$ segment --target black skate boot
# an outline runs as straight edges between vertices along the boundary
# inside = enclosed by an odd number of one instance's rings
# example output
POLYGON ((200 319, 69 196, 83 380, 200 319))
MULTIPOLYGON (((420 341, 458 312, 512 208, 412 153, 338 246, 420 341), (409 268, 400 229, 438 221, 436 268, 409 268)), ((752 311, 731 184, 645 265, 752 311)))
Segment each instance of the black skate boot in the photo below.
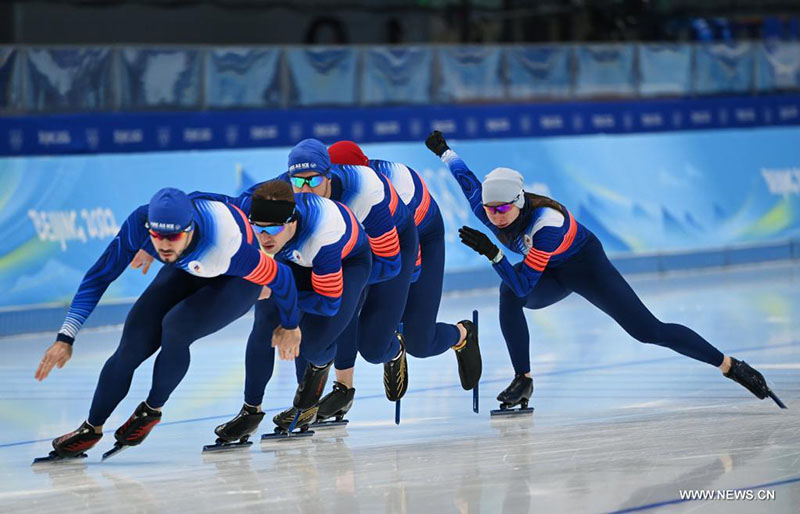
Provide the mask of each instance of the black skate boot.
POLYGON ((533 393, 534 388, 532 378, 520 374, 515 376, 510 385, 498 395, 497 399, 500 403, 500 409, 491 411, 491 416, 511 414, 525 414, 532 413, 534 409, 528 407, 528 403, 533 393), (513 408, 518 405, 521 407, 517 409, 513 408))
POLYGON ((482 373, 482 362, 478 340, 478 331, 476 326, 469 320, 464 320, 459 323, 466 329, 466 337, 464 341, 453 347, 456 353, 461 384, 464 390, 471 390, 478 384, 482 373))
POLYGON ((400 333, 396 332, 395 334, 399 341, 400 345, 400 354, 396 357, 388 362, 384 363, 384 382, 386 397, 391 401, 395 402, 401 399, 407 391, 408 385, 408 372, 404 336, 400 333))
POLYGON ((285 410, 273 417, 273 421, 276 426, 273 433, 262 435, 261 442, 264 443, 292 438, 300 438, 309 437, 314 434, 314 430, 309 430, 309 426, 316 421, 318 406, 314 406, 303 411, 299 411, 294 407, 285 410), (299 417, 296 413, 300 412, 299 417))
POLYGON ((83 458, 87 457, 85 452, 95 446, 102 437, 102 433, 96 433, 94 427, 86 421, 78 428, 74 431, 56 438, 51 442, 54 450, 50 452, 48 456, 34 459, 33 464, 77 458, 83 458))
POLYGON ((231 420, 216 427, 215 432, 218 437, 214 445, 204 445, 203 452, 247 447, 253 444, 249 440, 250 436, 254 433, 264 416, 264 412, 258 412, 257 408, 244 404, 239 413, 231 420))
POLYGON ((103 460, 108 458, 131 446, 136 446, 142 443, 153 428, 161 421, 162 413, 149 407, 145 402, 141 402, 131 417, 121 426, 116 430, 114 435, 116 441, 113 448, 103 455, 103 460))
POLYGON ((309 410, 318 403, 322 394, 333 360, 331 362, 321 367, 308 363, 301 381, 298 385, 293 402, 293 406, 297 409, 303 411, 309 410))
POLYGON ((735 381, 747 389, 758 398, 763 400, 769 396, 774 400, 779 407, 785 409, 786 407, 782 402, 771 390, 767 384, 762 374, 744 362, 731 357, 731 366, 729 370, 724 376, 735 381))
POLYGON ((334 381, 333 386, 333 390, 322 398, 318 405, 317 419, 312 428, 319 428, 346 425, 349 421, 343 418, 353 405, 355 388, 349 388, 338 381, 334 381))

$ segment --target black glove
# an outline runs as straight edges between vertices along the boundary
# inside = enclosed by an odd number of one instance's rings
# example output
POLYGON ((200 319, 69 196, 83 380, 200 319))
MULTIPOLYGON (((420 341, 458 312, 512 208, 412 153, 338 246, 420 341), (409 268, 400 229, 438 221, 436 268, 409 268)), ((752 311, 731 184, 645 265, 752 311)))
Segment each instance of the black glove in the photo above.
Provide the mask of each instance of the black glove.
POLYGON ((426 146, 434 153, 438 156, 441 157, 445 151, 449 149, 446 141, 443 135, 439 130, 434 130, 428 137, 425 142, 426 146))
POLYGON ((485 256, 491 261, 495 259, 500 251, 498 247, 492 243, 488 236, 481 232, 467 226, 463 226, 458 232, 462 243, 469 247, 478 253, 485 256))

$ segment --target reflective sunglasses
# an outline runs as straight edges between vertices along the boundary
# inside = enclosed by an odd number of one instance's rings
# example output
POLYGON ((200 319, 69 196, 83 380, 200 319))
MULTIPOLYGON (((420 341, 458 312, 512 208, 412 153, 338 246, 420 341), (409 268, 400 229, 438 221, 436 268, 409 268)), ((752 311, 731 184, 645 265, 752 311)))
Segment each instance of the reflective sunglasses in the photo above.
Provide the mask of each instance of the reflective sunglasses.
POLYGON ((175 242, 180 240, 185 237, 188 231, 184 231, 175 233, 160 233, 153 230, 149 229, 150 236, 157 240, 166 240, 171 242, 175 242))
POLYGON ((483 205, 487 210, 495 214, 502 214, 506 213, 511 210, 512 206, 513 206, 515 201, 502 204, 493 206, 489 205, 483 205))
POLYGON ((266 232, 268 235, 274 236, 280 233, 284 230, 286 226, 285 224, 273 225, 258 225, 251 222, 251 225, 255 233, 257 234, 266 232))
POLYGON ((311 188, 315 188, 321 185, 325 177, 321 175, 316 175, 308 177, 291 177, 290 179, 293 186, 300 189, 307 183, 311 188))

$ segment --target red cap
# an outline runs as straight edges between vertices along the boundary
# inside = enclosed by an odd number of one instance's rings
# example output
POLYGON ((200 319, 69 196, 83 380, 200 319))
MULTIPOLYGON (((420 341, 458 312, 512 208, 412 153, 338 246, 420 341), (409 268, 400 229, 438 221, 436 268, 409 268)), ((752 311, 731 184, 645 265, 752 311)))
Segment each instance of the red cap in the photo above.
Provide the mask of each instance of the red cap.
POLYGON ((364 154, 360 147, 352 141, 339 141, 328 147, 328 152, 332 163, 342 165, 360 165, 367 166, 369 162, 368 158, 364 154))

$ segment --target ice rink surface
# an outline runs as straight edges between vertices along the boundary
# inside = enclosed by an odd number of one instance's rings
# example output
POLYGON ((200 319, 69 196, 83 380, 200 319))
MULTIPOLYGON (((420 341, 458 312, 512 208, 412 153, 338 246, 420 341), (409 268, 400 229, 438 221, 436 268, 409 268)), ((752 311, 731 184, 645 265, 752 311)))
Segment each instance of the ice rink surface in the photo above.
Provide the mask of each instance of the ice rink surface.
MULTIPOLYGON (((166 406, 163 421, 140 447, 132 448, 101 464, 99 455, 113 444, 113 432, 148 394, 152 359, 139 369, 129 395, 106 424, 106 435, 85 461, 32 468, 31 459, 48 454, 52 438, 75 428, 85 419, 100 368, 118 343, 119 327, 80 334, 72 361, 41 384, 33 380, 34 369, 53 335, 25 336, 0 340, 0 512, 146 513, 151 512, 470 513, 656 512, 745 513, 800 513, 800 265, 786 265, 636 278, 631 282, 660 320, 687 323, 725 353, 744 359, 762 372, 790 409, 782 412, 769 400, 761 401, 714 369, 661 348, 635 342, 601 312, 576 295, 543 311, 526 311, 531 325, 535 416, 490 420, 489 410, 498 406, 494 398, 513 376, 497 320, 497 292, 488 290, 445 297, 439 320, 454 322, 469 317, 473 307, 481 312, 481 345, 484 362, 480 415, 471 411, 471 395, 460 388, 453 352, 426 360, 410 359, 410 389, 402 403, 402 423, 395 427, 393 405, 384 398, 380 367, 359 361, 356 370, 356 402, 347 428, 319 432, 310 439, 203 456, 201 446, 214 442, 213 427, 234 415, 241 405, 244 347, 251 316, 193 345, 191 370, 166 406), (771 501, 680 501, 681 490, 736 490, 775 495, 771 501)), ((289 404, 295 387, 292 364, 280 361, 267 391, 261 432, 272 431, 271 416, 289 404)))

